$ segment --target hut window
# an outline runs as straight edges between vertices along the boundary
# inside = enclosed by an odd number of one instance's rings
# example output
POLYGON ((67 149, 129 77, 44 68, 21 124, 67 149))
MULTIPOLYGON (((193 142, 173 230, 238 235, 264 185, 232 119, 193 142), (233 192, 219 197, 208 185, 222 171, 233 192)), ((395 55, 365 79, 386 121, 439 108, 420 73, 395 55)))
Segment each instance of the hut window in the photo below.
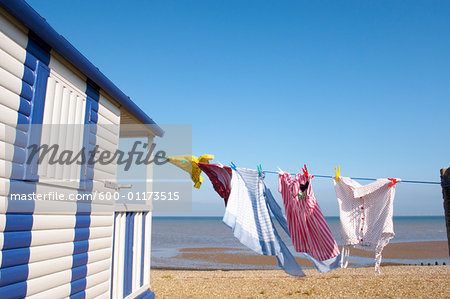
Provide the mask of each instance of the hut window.
POLYGON ((38 169, 39 180, 42 182, 53 183, 61 183, 72 184, 76 189, 79 185, 81 168, 80 163, 70 162, 75 159, 82 149, 83 145, 83 134, 86 103, 86 95, 62 77, 52 70, 48 79, 47 88, 43 118, 43 124, 41 141, 41 145, 53 146, 57 146, 56 156, 52 158, 51 154, 45 155, 38 169))

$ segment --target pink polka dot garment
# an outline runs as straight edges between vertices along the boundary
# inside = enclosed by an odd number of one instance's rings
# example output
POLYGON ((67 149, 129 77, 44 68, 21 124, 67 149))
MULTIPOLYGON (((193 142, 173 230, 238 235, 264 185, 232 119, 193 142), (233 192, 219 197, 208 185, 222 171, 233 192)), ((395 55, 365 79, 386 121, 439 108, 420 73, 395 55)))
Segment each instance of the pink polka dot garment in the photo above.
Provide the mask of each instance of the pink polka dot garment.
POLYGON ((388 179, 379 179, 372 183, 366 185, 362 185, 350 178, 346 177, 340 177, 338 183, 334 177, 334 185, 337 197, 340 213, 341 233, 341 237, 344 243, 341 267, 346 267, 348 263, 349 251, 349 247, 357 247, 362 249, 375 251, 375 272, 379 274, 379 268, 381 261, 381 253, 384 248, 394 236, 393 221, 393 203, 395 195, 395 185, 390 186, 393 182, 388 179))

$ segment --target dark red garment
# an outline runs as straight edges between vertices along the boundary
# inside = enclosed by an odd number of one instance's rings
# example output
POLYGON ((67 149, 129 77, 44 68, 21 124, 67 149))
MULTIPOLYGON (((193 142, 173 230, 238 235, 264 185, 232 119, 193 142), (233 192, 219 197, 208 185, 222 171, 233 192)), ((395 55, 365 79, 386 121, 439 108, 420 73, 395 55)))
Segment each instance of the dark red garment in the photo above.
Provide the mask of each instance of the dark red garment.
POLYGON ((231 168, 226 166, 221 166, 214 164, 205 163, 199 162, 201 163, 197 163, 199 167, 209 178, 216 192, 223 198, 225 202, 226 207, 230 192, 230 186, 231 182, 232 172, 231 168))

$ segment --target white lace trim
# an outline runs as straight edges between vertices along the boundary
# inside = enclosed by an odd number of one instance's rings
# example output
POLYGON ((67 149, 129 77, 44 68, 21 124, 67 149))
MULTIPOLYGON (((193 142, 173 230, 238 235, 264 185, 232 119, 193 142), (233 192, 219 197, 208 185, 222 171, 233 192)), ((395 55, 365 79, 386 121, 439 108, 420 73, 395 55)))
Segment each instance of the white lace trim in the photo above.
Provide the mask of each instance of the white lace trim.
POLYGON ((341 252, 341 259, 340 264, 341 268, 347 268, 350 254, 350 249, 351 245, 344 245, 341 252))
POLYGON ((382 258, 382 252, 385 246, 389 243, 390 239, 392 239, 393 235, 391 234, 382 234, 382 237, 378 243, 376 248, 375 251, 375 274, 377 275, 381 274, 380 267, 381 262, 382 258))

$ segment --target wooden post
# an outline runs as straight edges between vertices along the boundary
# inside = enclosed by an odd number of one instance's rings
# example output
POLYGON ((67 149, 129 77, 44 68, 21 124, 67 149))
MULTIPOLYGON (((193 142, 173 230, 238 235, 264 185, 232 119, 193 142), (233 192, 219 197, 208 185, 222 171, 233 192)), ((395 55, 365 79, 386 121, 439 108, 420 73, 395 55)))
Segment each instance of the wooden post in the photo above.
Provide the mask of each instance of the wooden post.
POLYGON ((449 252, 449 257, 450 255, 450 168, 444 168, 440 170, 441 176, 441 182, 443 195, 444 203, 443 202, 444 208, 447 233, 449 252))

